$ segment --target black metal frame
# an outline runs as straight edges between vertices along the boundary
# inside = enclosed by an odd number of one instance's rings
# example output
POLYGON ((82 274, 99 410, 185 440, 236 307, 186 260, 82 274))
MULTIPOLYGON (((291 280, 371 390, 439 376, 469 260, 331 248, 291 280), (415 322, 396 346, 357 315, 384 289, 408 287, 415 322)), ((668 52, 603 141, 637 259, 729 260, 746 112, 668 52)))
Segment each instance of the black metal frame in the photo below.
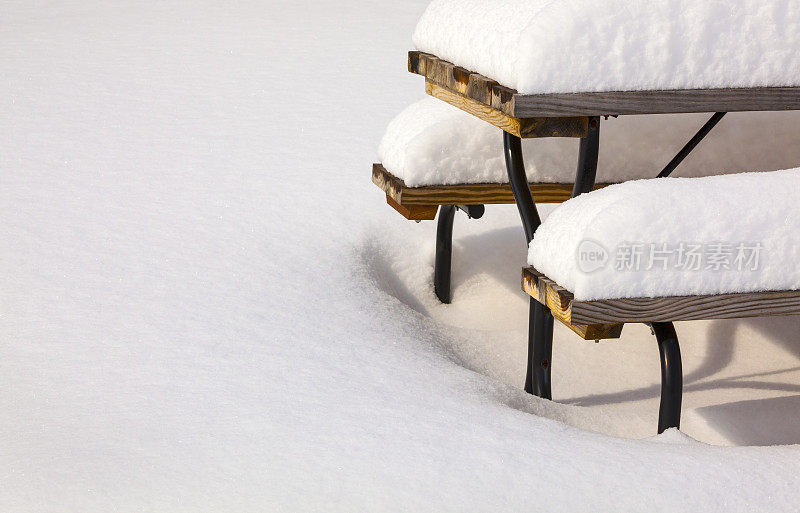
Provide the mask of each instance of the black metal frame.
POLYGON ((676 332, 672 322, 656 322, 650 324, 658 343, 661 362, 661 376, 662 380, 658 427, 658 434, 672 427, 679 428, 680 423, 682 396, 682 365, 680 347, 676 332))
MULTIPOLYGON (((679 343, 673 322, 659 322, 650 324, 658 344, 661 363, 662 384, 658 428, 659 433, 672 427, 679 428, 682 398, 682 365, 679 343)), ((551 382, 553 330, 554 320, 550 310, 544 305, 530 297, 529 315, 528 355, 525 388, 527 392, 546 399, 552 399, 551 382)), ((529 188, 523 160, 520 138, 504 131, 504 144, 507 173, 529 245, 541 221, 535 202, 529 188)), ((591 191, 595 184, 599 150, 600 117, 590 117, 588 133, 580 142, 577 172, 572 197, 591 191)), ((666 177, 676 168, 724 116, 725 112, 718 112, 701 128, 657 177, 666 177)))
POLYGON ((728 113, 724 112, 716 112, 692 138, 667 165, 656 177, 662 178, 669 176, 678 166, 718 123, 728 113))
POLYGON ((485 214, 485 205, 441 205, 438 214, 434 268, 434 291, 439 300, 445 304, 450 304, 452 298, 451 293, 452 236, 455 214, 456 210, 462 210, 471 219, 479 219, 485 214))

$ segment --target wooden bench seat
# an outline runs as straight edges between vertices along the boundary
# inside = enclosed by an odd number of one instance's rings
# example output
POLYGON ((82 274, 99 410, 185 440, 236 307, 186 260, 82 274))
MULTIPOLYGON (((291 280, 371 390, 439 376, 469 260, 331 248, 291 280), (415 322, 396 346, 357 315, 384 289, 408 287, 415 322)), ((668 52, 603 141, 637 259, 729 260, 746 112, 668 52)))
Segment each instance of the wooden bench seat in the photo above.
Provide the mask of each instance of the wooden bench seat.
MULTIPOLYGON (((434 219, 440 205, 475 205, 498 204, 515 204, 514 196, 509 184, 472 184, 407 187, 402 179, 396 177, 386 170, 379 162, 372 166, 372 180, 386 195, 387 203, 407 219, 417 221, 434 219)), ((574 184, 530 184, 531 191, 537 203, 560 203, 570 199, 574 184)), ((609 184, 596 184, 596 189, 604 187, 609 184)))
POLYGON ((528 266, 522 273, 522 289, 532 298, 532 329, 529 367, 545 396, 551 396, 550 383, 553 320, 558 320, 586 340, 618 338, 625 323, 645 323, 651 327, 659 345, 662 367, 662 398, 658 430, 679 426, 682 383, 681 358, 678 337, 672 322, 774 316, 800 315, 800 270, 796 263, 800 248, 795 235, 800 224, 800 213, 797 209, 800 187, 800 168, 779 171, 681 179, 662 178, 629 182, 579 196, 560 205, 535 231, 529 246, 528 266), (742 214, 741 199, 747 196, 748 213, 742 214), (693 251, 694 264, 685 258, 693 251))
MULTIPOLYGON (((450 284, 451 272, 453 219, 456 205, 466 210, 469 217, 481 218, 485 204, 511 204, 516 203, 510 184, 469 184, 408 187, 403 180, 391 174, 378 162, 372 167, 372 181, 385 193, 387 204, 407 219, 417 222, 439 218, 436 240, 436 253, 434 265, 434 292, 441 302, 448 304, 451 300, 451 288, 450 284)), ((530 189, 537 202, 546 203, 561 203, 570 198, 573 190, 573 184, 529 184, 530 189)), ((609 184, 598 184, 597 189, 609 184)))
POLYGON ((770 316, 800 315, 800 291, 782 291, 652 298, 610 299, 591 301, 575 301, 573 294, 532 267, 527 267, 522 271, 522 288, 532 298, 549 308, 554 317, 586 340, 618 338, 623 324, 697 320, 725 319, 770 316))

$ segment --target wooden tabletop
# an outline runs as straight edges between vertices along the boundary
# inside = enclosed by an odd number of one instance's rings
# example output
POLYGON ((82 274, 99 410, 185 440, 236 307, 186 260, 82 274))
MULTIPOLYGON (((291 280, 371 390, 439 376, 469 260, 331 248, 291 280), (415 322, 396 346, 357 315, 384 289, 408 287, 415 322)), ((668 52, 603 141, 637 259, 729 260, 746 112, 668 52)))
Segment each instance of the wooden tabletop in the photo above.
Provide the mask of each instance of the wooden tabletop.
POLYGON ((590 116, 708 112, 767 111, 800 110, 800 87, 769 87, 721 89, 652 90, 579 93, 540 94, 530 95, 521 94, 490 79, 423 52, 411 51, 408 56, 408 68, 410 72, 426 77, 428 93, 434 92, 455 94, 514 119, 545 118, 562 118, 590 116))

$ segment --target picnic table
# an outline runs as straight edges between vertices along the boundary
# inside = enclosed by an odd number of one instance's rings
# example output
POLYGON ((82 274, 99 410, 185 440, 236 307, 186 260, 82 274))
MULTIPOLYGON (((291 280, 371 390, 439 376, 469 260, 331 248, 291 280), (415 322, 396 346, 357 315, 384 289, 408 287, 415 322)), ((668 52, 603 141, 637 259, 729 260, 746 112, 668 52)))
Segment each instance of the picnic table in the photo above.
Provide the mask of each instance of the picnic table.
MULTIPOLYGON (((586 193, 594 189, 597 169, 601 120, 610 116, 709 112, 714 114, 662 170, 656 177, 668 177, 728 112, 800 110, 800 87, 759 87, 712 89, 649 90, 575 93, 522 94, 491 79, 424 52, 412 51, 408 54, 408 71, 425 77, 426 93, 502 129, 508 177, 527 240, 531 243, 541 220, 526 176, 521 147, 521 138, 548 137, 580 137, 577 171, 571 197, 586 193)), ((673 321, 689 319, 707 319, 800 313, 800 292, 730 294, 687 299, 674 297, 612 300, 601 302, 576 301, 567 290, 532 268, 523 270, 523 289, 530 294, 529 351, 525 390, 538 396, 552 400, 551 383, 553 322, 556 318, 585 339, 617 338, 626 322, 643 322, 649 324, 659 344, 662 372, 662 390, 659 417, 659 433, 670 427, 679 427, 682 391, 682 368, 679 344, 673 321)))
MULTIPOLYGON (((793 246, 778 259, 791 269, 773 269, 773 283, 727 284, 718 278, 697 293, 680 293, 691 288, 663 286, 669 293, 656 297, 623 287, 604 296, 604 282, 593 281, 591 297, 574 283, 571 266, 555 265, 576 257, 563 241, 571 223, 552 230, 554 217, 585 227, 595 222, 577 206, 596 207, 609 199, 622 209, 608 223, 629 224, 625 214, 638 219, 654 213, 641 209, 637 199, 664 206, 664 194, 694 195, 674 180, 647 180, 633 191, 629 182, 596 190, 601 121, 609 117, 710 112, 710 118, 653 178, 667 178, 729 112, 800 111, 800 11, 788 4, 743 0, 733 7, 721 0, 702 2, 671 0, 647 2, 572 0, 565 2, 507 2, 479 0, 433 0, 418 23, 413 40, 418 50, 408 53, 408 70, 425 78, 425 93, 502 130, 506 174, 529 246, 529 267, 523 269, 522 288, 530 295, 528 355, 525 391, 552 400, 551 383, 553 326, 556 319, 586 340, 618 338, 625 323, 647 323, 658 341, 662 375, 658 431, 679 426, 682 395, 682 367, 680 349, 673 321, 800 314, 800 277, 793 272, 793 246), (555 210, 535 241, 534 236, 542 223, 534 197, 543 195, 539 184, 529 184, 523 160, 522 138, 580 138, 577 166, 569 200, 555 210), (551 277, 532 266, 537 257, 538 266, 550 268, 551 277)), ((439 204, 439 223, 452 224, 452 202, 481 196, 499 197, 507 193, 497 186, 413 189, 377 165, 372 178, 387 193, 387 201, 409 219, 432 219, 439 204)), ((776 211, 773 226, 782 225, 782 241, 793 240, 797 198, 789 191, 800 189, 798 173, 774 171, 768 182, 780 190, 760 192, 761 210, 776 211)), ((726 209, 710 188, 716 184, 728 192, 740 190, 728 178, 754 187, 753 180, 715 176, 711 182, 701 182, 708 197, 681 203, 693 213, 701 211, 705 200, 726 209)), ((677 223, 677 216, 666 207, 659 215, 677 223)), ((437 295, 445 301, 450 297, 437 286, 437 295)), ((439 270, 439 246, 437 241, 437 285, 439 270)), ((449 252, 444 260, 449 274, 449 252)), ((565 183, 556 188, 562 195, 565 183)))

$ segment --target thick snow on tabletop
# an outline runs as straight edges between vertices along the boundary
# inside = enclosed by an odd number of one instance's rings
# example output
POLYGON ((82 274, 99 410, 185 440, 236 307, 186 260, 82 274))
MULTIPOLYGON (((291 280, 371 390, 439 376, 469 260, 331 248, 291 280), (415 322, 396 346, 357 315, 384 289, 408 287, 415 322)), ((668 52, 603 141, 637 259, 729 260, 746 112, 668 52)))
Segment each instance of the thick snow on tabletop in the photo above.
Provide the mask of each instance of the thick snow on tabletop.
MULTIPOLYGON (((412 104, 401 112, 389 125, 379 147, 379 158, 386 169, 410 187, 478 183, 504 183, 508 182, 504 159, 501 130, 442 101, 429 97, 412 104)), ((800 165, 800 112, 776 112, 772 113, 733 113, 728 115, 676 171, 675 176, 702 176, 713 174, 784 169, 800 165)), ((601 121, 601 141, 597 180, 606 183, 654 177, 708 118, 708 114, 683 114, 679 115, 627 116, 601 121)), ((574 181, 579 140, 566 138, 523 139, 523 152, 529 181, 543 183, 570 183, 574 181)))
POLYGON ((774 86, 800 85, 800 4, 792 0, 740 0, 733 2, 724 0, 610 0, 434 0, 418 23, 414 36, 416 48, 492 78, 524 94, 590 91, 641 90, 774 86))
POLYGON ((634 181, 616 185, 571 199, 556 209, 538 229, 529 249, 529 264, 575 294, 578 300, 672 296, 800 289, 800 242, 796 237, 800 224, 800 168, 766 173, 751 173, 701 178, 671 178, 634 181))

